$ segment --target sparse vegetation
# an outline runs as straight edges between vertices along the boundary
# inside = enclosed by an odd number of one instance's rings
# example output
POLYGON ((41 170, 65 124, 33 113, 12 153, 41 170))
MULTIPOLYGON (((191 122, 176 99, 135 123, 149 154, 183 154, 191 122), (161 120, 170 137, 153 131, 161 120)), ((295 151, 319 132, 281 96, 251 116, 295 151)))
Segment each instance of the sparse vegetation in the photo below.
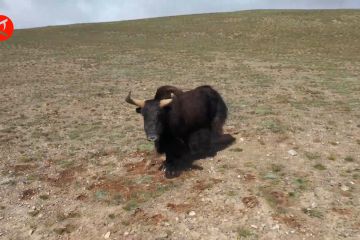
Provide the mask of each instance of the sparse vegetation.
POLYGON ((49 195, 47 194, 43 194, 38 197, 43 200, 48 200, 49 199, 49 195))
POLYGON ((318 153, 314 152, 310 152, 306 151, 305 154, 305 155, 309 160, 313 160, 318 159, 322 156, 318 153))
POLYGON ((284 165, 280 164, 272 164, 271 167, 272 171, 275 172, 280 172, 286 167, 284 165))
POLYGON ((154 147, 152 143, 146 143, 138 145, 138 150, 141 151, 146 151, 150 152, 154 150, 154 147))
POLYGON ((107 192, 103 190, 100 190, 96 191, 95 195, 96 199, 101 200, 105 199, 108 195, 108 192, 107 192))
POLYGON ((238 238, 239 240, 241 239, 245 239, 251 237, 253 235, 251 231, 248 229, 243 227, 239 227, 237 230, 238 238))
POLYGON ((323 164, 319 163, 318 163, 313 166, 313 167, 318 170, 326 170, 326 168, 323 164))
POLYGON ((237 196, 237 193, 235 191, 231 190, 232 191, 228 191, 227 194, 228 196, 232 197, 237 196))
POLYGON ((303 207, 302 211, 309 216, 312 217, 318 218, 322 219, 324 215, 323 214, 323 213, 316 209, 304 208, 303 207))
POLYGON ((308 187, 308 180, 307 180, 303 178, 298 178, 294 180, 294 183, 297 189, 301 191, 306 190, 308 187))
POLYGON ((106 232, 111 232, 110 238, 148 239, 164 237, 178 239, 235 238, 246 239, 269 238, 280 239, 287 237, 295 240, 311 238, 318 239, 328 236, 356 238, 357 218, 360 214, 359 199, 359 167, 360 57, 360 11, 284 11, 266 10, 150 19, 146 20, 64 26, 18 30, 10 40, 0 43, 0 104, 0 193, 2 197, 0 209, 1 235, 5 239, 44 238, 49 239, 103 239, 106 232), (223 95, 229 109, 229 117, 224 130, 238 139, 234 145, 207 159, 197 161, 179 176, 173 179, 166 179, 161 169, 164 158, 155 154, 153 144, 145 140, 141 117, 123 100, 130 89, 136 98, 151 98, 159 85, 174 85, 187 89, 205 84, 211 85, 223 95), (352 209, 348 214, 345 210, 332 211, 334 204, 341 204, 341 209, 352 209), (288 154, 290 148, 298 153, 295 157, 288 154), (313 197, 317 206, 301 209, 313 203, 313 197), (194 210, 195 217, 187 215, 194 210), (273 218, 274 224, 267 224, 273 218))
POLYGON ((281 133, 285 132, 285 127, 279 120, 273 119, 269 119, 271 120, 266 120, 262 122, 262 126, 274 133, 281 133))
POLYGON ((135 199, 131 199, 131 200, 127 202, 123 208, 124 210, 129 211, 136 209, 138 207, 138 203, 135 199))
POLYGON ((332 153, 327 157, 328 160, 335 161, 336 159, 336 155, 332 153))
POLYGON ((344 160, 348 162, 354 162, 354 158, 351 156, 346 156, 344 160))
POLYGON ((262 107, 258 107, 255 109, 255 113, 258 115, 263 115, 261 116, 269 115, 273 114, 273 112, 270 106, 260 106, 262 107))

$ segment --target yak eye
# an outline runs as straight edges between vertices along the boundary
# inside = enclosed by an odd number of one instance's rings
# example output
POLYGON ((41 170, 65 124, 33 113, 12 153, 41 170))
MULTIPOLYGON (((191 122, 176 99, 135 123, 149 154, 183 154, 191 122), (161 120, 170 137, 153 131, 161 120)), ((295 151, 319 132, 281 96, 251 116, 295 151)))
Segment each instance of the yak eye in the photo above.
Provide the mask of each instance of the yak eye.
POLYGON ((139 106, 137 109, 136 107, 136 112, 139 113, 141 113, 141 108, 139 106))

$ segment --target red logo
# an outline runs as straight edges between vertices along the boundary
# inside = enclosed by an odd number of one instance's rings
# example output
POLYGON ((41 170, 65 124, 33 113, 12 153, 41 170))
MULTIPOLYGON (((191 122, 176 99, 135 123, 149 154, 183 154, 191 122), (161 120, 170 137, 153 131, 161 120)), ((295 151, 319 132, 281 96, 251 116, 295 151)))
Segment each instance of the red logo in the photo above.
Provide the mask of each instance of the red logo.
POLYGON ((14 26, 12 21, 11 20, 11 19, 6 16, 2 15, 0 15, 0 41, 6 41, 8 39, 12 36, 14 30, 14 26))

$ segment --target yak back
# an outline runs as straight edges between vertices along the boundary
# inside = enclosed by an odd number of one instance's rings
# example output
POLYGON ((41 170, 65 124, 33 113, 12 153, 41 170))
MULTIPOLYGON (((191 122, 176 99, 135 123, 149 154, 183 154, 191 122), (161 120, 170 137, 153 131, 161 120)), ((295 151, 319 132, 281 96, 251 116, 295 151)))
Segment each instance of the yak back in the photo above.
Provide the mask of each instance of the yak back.
POLYGON ((178 137, 187 137, 191 133, 200 129, 207 128, 211 128, 211 124, 218 114, 222 112, 224 120, 226 119, 227 109, 225 104, 219 93, 210 86, 201 86, 194 89, 175 96, 170 109, 167 114, 168 127, 172 134, 178 137))
POLYGON ((158 88, 155 95, 154 100, 159 100, 172 98, 171 97, 172 92, 175 96, 178 96, 182 94, 183 92, 182 90, 173 86, 166 85, 158 88))

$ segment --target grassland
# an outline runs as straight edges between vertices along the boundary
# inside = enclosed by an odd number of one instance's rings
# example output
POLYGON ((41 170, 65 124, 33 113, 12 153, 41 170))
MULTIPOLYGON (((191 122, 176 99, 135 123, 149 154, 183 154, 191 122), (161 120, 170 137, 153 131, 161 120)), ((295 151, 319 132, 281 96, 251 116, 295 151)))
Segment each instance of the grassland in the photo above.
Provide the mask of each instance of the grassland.
POLYGON ((15 31, 11 40, 0 44, 0 239, 102 239, 109 231, 111 239, 359 239, 360 215, 360 11, 252 11, 159 18, 146 20, 50 27, 15 31), (188 90, 204 83, 212 85, 223 95, 231 112, 225 130, 237 138, 237 143, 213 157, 196 162, 201 168, 183 173, 179 178, 168 180, 157 170, 163 158, 152 153, 152 146, 144 140, 141 119, 132 107, 124 103, 124 98, 130 89, 137 98, 152 98, 157 87, 168 83, 188 90), (297 151, 295 157, 288 154, 290 149, 297 151))

